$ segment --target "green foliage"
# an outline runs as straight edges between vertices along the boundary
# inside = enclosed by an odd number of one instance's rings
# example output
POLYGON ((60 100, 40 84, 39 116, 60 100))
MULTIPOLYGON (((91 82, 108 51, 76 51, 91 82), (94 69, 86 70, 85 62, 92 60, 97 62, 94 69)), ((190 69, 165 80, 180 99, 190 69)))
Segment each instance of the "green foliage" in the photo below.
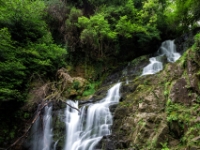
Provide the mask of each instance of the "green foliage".
POLYGON ((72 7, 70 10, 70 12, 67 17, 68 17, 65 22, 66 26, 66 34, 68 43, 68 47, 70 47, 71 51, 72 49, 72 52, 75 47, 77 42, 74 40, 79 40, 79 34, 80 34, 76 25, 77 25, 78 22, 78 18, 82 16, 83 16, 82 11, 79 9, 74 8, 76 7, 72 7))
POLYGON ((174 1, 168 1, 168 6, 165 12, 166 17, 167 15, 167 20, 169 27, 170 25, 171 30, 173 30, 176 32, 178 32, 183 33, 181 32, 186 32, 192 28, 195 27, 196 23, 199 19, 200 17, 200 13, 199 9, 200 5, 200 1, 198 0, 178 0, 174 1))
POLYGON ((42 20, 42 19, 45 14, 43 10, 44 10, 45 6, 43 1, 38 0, 34 1, 24 0, 20 0, 16 1, 8 0, 9 1, 5 1, 5 6, 0 6, 1 15, 0 20, 0 27, 7 27, 12 35, 12 39, 18 42, 17 44, 23 45, 28 43, 30 41, 36 41, 44 35, 46 31, 46 25, 44 20, 42 20))
POLYGON ((109 0, 111 1, 103 0, 88 0, 89 3, 96 7, 98 7, 98 6, 103 4, 110 5, 122 5, 127 1, 125 0, 109 0))
POLYGON ((83 96, 87 96, 91 95, 95 93, 97 86, 98 88, 99 82, 92 82, 94 83, 89 83, 85 88, 84 93, 83 91, 83 96))
POLYGON ((5 1, 3 6, 0 6, 1 15, 0 16, 0 70, 1 74, 0 75, 0 101, 6 101, 11 100, 24 101, 25 99, 29 81, 32 74, 49 75, 55 74, 56 70, 62 67, 65 63, 65 56, 68 52, 60 46, 56 45, 53 41, 51 35, 48 30, 45 21, 43 20, 44 12, 45 5, 43 1, 37 0, 35 1, 23 0, 13 1, 9 0, 5 1))
MULTIPOLYGON (((91 1, 93 4, 97 2, 99 4, 94 14, 90 16, 82 16, 78 17, 78 22, 77 26, 81 31, 79 40, 80 40, 81 49, 85 52, 88 59, 105 60, 108 56, 115 55, 121 55, 124 51, 124 44, 129 46, 125 48, 130 52, 125 54, 129 54, 133 55, 137 52, 132 49, 137 46, 141 48, 146 44, 153 40, 158 40, 160 37, 160 32, 157 27, 159 25, 158 19, 163 18, 158 16, 158 14, 162 14, 164 7, 162 4, 164 3, 163 1, 153 0, 148 0, 143 2, 139 1, 125 0, 120 2, 120 6, 115 0, 110 6, 110 2, 96 1, 95 2, 91 1)), ((74 23, 69 18, 66 23, 70 25, 74 23)), ((74 43, 78 41, 75 37, 74 42, 69 43, 74 43)), ((77 49, 80 47, 76 46, 75 48, 77 49)))
POLYGON ((170 150, 167 145, 167 143, 161 143, 162 147, 162 149, 160 150, 170 150))
POLYGON ((97 58, 101 58, 105 56, 105 53, 106 49, 104 44, 105 40, 112 41, 116 40, 116 32, 112 31, 109 24, 107 20, 105 19, 103 14, 97 14, 93 16, 92 16, 89 18, 83 16, 78 18, 78 27, 82 28, 83 29, 80 36, 81 43, 86 45, 91 46, 92 49, 89 49, 92 51, 88 52, 92 55, 90 56, 96 56, 97 58))
POLYGON ((121 16, 116 26, 116 30, 118 33, 126 38, 131 38, 134 36, 139 37, 139 41, 141 42, 148 41, 153 38, 159 38, 159 33, 156 27, 157 25, 157 15, 155 12, 157 11, 158 3, 156 0, 154 1, 150 0, 143 3, 143 8, 142 6, 141 10, 137 10, 134 5, 133 1, 129 0, 128 0, 125 6, 124 11, 123 13, 126 15, 122 16, 121 16))
POLYGON ((193 50, 197 50, 196 51, 200 52, 200 33, 196 34, 194 38, 195 42, 193 46, 193 50))
POLYGON ((24 119, 26 119, 30 118, 31 115, 29 113, 25 112, 23 115, 24 119))
POLYGON ((105 20, 104 16, 101 14, 97 14, 93 16, 89 19, 85 17, 80 17, 78 20, 79 25, 84 28, 85 28, 82 33, 81 38, 82 42, 86 41, 88 40, 84 37, 87 36, 83 33, 84 31, 87 32, 84 30, 89 30, 92 29, 93 35, 93 37, 97 38, 96 35, 99 35, 100 40, 102 40, 104 38, 113 39, 113 41, 116 37, 116 33, 112 31, 111 30, 107 20, 105 20))
POLYGON ((7 101, 12 99, 16 99, 20 100, 21 97, 22 99, 22 94, 20 94, 20 89, 22 85, 25 75, 24 71, 26 68, 21 62, 16 59, 16 56, 15 49, 12 42, 10 34, 7 28, 2 28, 0 31, 0 42, 1 40, 0 47, 0 70, 1 74, 0 75, 0 101, 7 101))
POLYGON ((10 59, 14 60, 15 58, 15 56, 13 52, 14 47, 12 46, 13 42, 11 39, 11 36, 7 28, 3 28, 1 29, 0 30, 0 42, 1 40, 0 47, 0 60, 3 62, 9 59, 10 59))
POLYGON ((72 87, 73 89, 78 90, 79 88, 80 82, 78 81, 74 81, 72 87))
POLYGON ((0 113, 6 115, 1 115, 0 118, 1 122, 0 127, 1 128, 0 135, 0 146, 6 146, 12 142, 14 137, 16 137, 18 131, 17 127, 21 125, 21 120, 27 119, 31 116, 27 113, 24 113, 18 110, 26 101, 27 95, 30 89, 30 82, 34 74, 38 74, 38 76, 42 78, 47 80, 54 77, 57 70, 58 69, 66 65, 65 58, 68 51, 61 46, 55 44, 45 22, 44 17, 47 13, 44 11, 46 7, 44 1, 40 0, 36 0, 32 1, 28 0, 3 0, 0 6, 0 75, 0 113), (13 126, 16 124, 17 126, 13 126))
POLYGON ((31 70, 30 74, 35 73, 46 75, 50 73, 54 73, 65 64, 64 59, 64 55, 66 54, 66 50, 57 45, 56 45, 52 43, 47 44, 43 43, 33 43, 24 48, 20 48, 20 52, 18 55, 19 58, 21 58, 24 64, 25 65, 26 65, 28 70, 31 70))
MULTIPOLYGON (((198 115, 199 117, 198 107, 199 109, 199 104, 194 104, 190 106, 185 106, 182 104, 174 103, 170 101, 172 100, 168 100, 167 105, 166 112, 167 110, 167 120, 169 123, 170 124, 173 122, 177 122, 178 126, 182 129, 184 133, 182 138, 181 139, 182 145, 191 146, 200 146, 196 139, 195 141, 194 138, 199 136, 200 132, 200 126, 198 123, 194 123, 198 115)), ((198 97, 197 98, 198 100, 198 97)))

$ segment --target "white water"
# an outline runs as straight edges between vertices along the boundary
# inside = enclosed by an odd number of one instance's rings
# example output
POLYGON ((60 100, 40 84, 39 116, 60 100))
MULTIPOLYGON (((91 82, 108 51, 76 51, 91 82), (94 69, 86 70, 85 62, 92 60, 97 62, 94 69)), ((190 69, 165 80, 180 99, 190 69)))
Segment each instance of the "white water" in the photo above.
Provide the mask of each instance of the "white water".
POLYGON ((143 72, 142 75, 153 74, 154 74, 162 70, 163 69, 163 65, 162 62, 159 61, 155 58, 157 57, 153 57, 149 59, 150 63, 150 64, 143 68, 143 72))
MULTIPOLYGON (((64 150, 94 150, 95 147, 102 138, 103 136, 111 134, 111 132, 110 128, 113 122, 112 121, 112 116, 108 106, 119 103, 120 95, 119 91, 121 83, 117 83, 116 85, 111 88, 108 92, 107 96, 99 102, 92 104, 83 106, 80 110, 80 115, 77 110, 73 109, 68 106, 67 107, 65 112, 66 116, 66 141, 64 150)), ((68 101, 66 102, 70 104, 70 105, 76 108, 78 108, 78 102, 68 101)))
POLYGON ((166 40, 168 41, 164 41, 161 46, 159 50, 159 53, 162 55, 166 55, 168 62, 174 62, 179 59, 181 55, 180 54, 176 52, 176 45, 174 44, 174 40, 166 40))
POLYGON ((164 41, 161 45, 160 48, 159 48, 157 53, 160 54, 156 57, 153 57, 149 59, 150 63, 150 64, 143 68, 142 77, 143 75, 154 74, 162 70, 163 68, 163 64, 158 58, 158 57, 163 56, 165 55, 167 59, 168 62, 174 62, 179 59, 181 55, 180 54, 176 52, 176 45, 174 44, 174 40, 166 40, 168 41, 164 41))
POLYGON ((32 131, 33 137, 30 149, 33 150, 51 150, 52 138, 52 130, 51 125, 52 115, 52 107, 50 107, 46 106, 44 109, 44 114, 43 119, 42 117, 38 117, 32 128, 32 131), (42 120, 42 123, 41 121, 42 120))
POLYGON ((42 150, 49 150, 51 149, 52 137, 52 130, 51 126, 52 116, 52 107, 50 107, 46 106, 45 109, 45 114, 43 120, 44 131, 43 136, 43 146, 42 150))

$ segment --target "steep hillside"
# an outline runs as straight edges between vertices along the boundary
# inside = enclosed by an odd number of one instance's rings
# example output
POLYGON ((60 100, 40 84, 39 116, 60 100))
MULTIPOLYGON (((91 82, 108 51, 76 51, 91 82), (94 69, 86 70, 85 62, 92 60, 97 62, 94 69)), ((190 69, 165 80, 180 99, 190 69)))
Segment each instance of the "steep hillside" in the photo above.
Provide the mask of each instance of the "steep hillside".
MULTIPOLYGON (((200 96, 199 98, 200 90, 200 65, 199 61, 200 55, 200 37, 198 33, 195 37, 195 44, 183 53, 182 57, 175 63, 168 63, 161 72, 153 75, 137 76, 137 73, 131 72, 135 66, 140 67, 134 63, 129 64, 129 69, 126 70, 127 74, 123 78, 128 80, 128 84, 124 81, 121 90, 122 96, 120 104, 117 107, 114 112, 114 116, 113 135, 104 138, 103 143, 104 149, 114 150, 112 149, 147 150, 169 150, 195 150, 200 148, 200 96)), ((186 42, 182 44, 182 49, 184 44, 189 45, 186 42)), ((139 73, 142 70, 138 70, 139 73)), ((139 60, 144 60, 140 58, 139 60)))

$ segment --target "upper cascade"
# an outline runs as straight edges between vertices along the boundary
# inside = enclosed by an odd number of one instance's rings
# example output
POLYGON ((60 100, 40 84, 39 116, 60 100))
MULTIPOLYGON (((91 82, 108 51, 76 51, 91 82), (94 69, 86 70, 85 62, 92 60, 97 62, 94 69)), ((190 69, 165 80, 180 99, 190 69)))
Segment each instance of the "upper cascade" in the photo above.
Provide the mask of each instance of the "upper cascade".
POLYGON ((153 57, 149 59, 150 63, 150 64, 143 68, 142 77, 143 75, 154 74, 162 70, 163 68, 163 63, 160 58, 163 56, 166 56, 168 62, 172 62, 172 63, 179 59, 181 55, 177 52, 176 51, 176 45, 174 44, 174 40, 167 40, 163 42, 162 43, 160 47, 157 52, 158 55, 155 57, 153 57))
POLYGON ((174 44, 174 40, 168 40, 164 41, 161 45, 161 46, 158 51, 159 54, 162 55, 166 55, 168 62, 174 62, 179 59, 181 55, 177 52, 176 51, 176 45, 174 44))

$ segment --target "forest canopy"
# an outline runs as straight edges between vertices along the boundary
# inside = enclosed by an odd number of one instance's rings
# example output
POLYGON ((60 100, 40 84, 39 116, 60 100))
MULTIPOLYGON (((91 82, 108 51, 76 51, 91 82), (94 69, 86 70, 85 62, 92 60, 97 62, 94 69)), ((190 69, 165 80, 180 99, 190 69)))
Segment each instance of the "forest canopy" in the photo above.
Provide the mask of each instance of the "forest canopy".
MULTIPOLYGON (((200 16, 199 8, 200 4, 199 0, 119 0, 113 0, 109 1, 103 0, 40 0, 0 0, 0 53, 0 68, 1 72, 0 77, 1 81, 0 86, 0 101, 17 100, 25 100, 26 94, 21 94, 22 91, 28 91, 28 85, 31 75, 38 74, 43 77, 51 78, 59 68, 64 67, 68 64, 78 65, 84 62, 90 64, 97 64, 103 68, 109 68, 112 64, 127 62, 138 56, 154 52, 158 45, 154 44, 166 39, 173 38, 185 32, 199 27, 198 23, 200 16)), ((102 74, 102 71, 97 72, 102 74)))
POLYGON ((10 100, 25 101, 28 90, 30 77, 35 74, 39 74, 41 76, 50 76, 55 74, 56 70, 65 65, 65 57, 63 57, 67 54, 67 50, 53 42, 53 39, 46 23, 44 19, 46 6, 44 1, 37 1, 19 0, 15 1, 9 0, 1 1, 2 5, 0 7, 0 48, 0 68, 1 72, 0 77, 0 101, 8 101, 10 100))

